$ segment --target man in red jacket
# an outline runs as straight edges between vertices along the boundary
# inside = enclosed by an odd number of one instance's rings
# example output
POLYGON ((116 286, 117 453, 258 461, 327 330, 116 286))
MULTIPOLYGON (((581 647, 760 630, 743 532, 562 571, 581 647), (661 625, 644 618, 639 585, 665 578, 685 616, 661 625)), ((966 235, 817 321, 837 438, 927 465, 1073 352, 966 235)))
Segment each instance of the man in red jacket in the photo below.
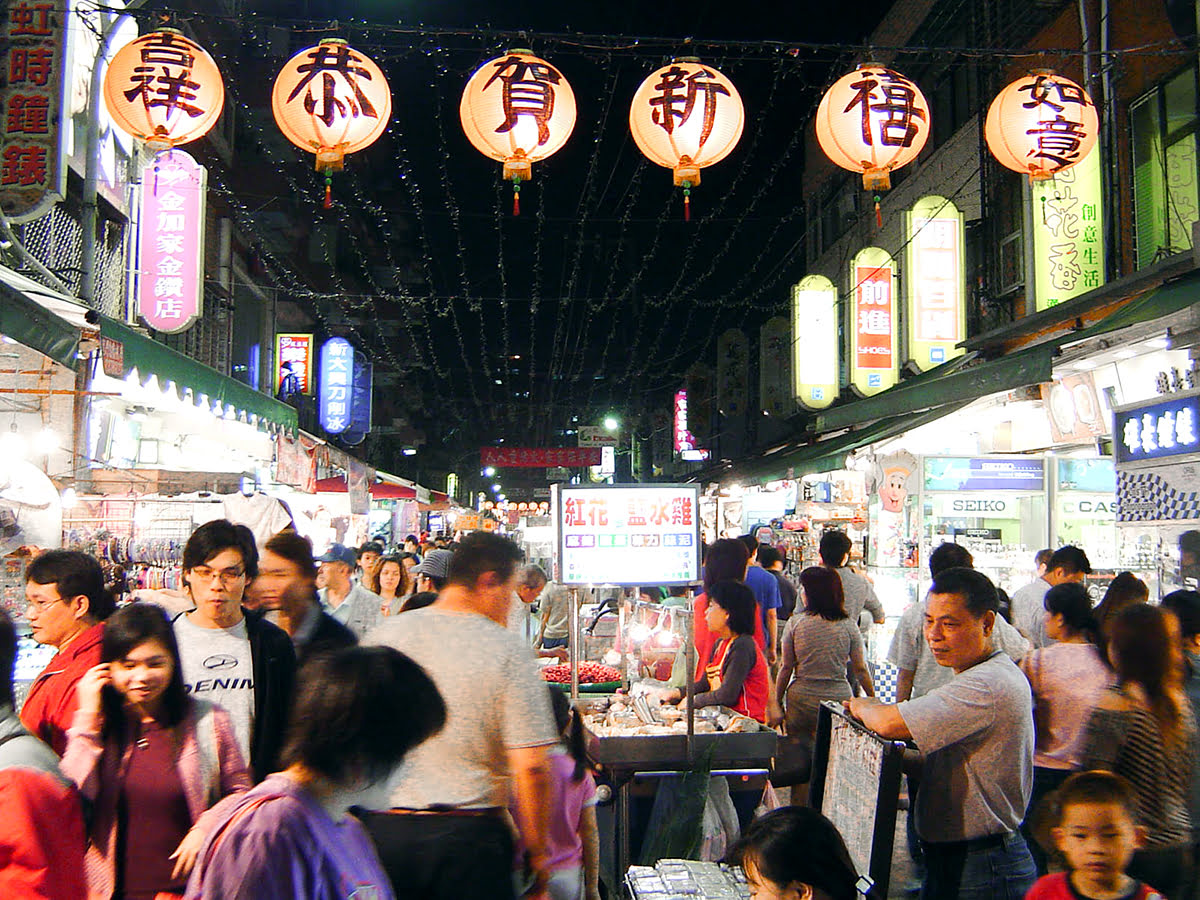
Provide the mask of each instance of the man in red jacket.
POLYGON ((92 556, 76 551, 50 550, 34 559, 29 565, 26 574, 27 615, 35 641, 55 647, 58 651, 32 685, 21 713, 21 721, 31 733, 46 743, 61 757, 66 747, 66 734, 77 708, 76 685, 83 674, 101 662, 102 621, 115 609, 114 599, 106 589, 100 565, 92 556))

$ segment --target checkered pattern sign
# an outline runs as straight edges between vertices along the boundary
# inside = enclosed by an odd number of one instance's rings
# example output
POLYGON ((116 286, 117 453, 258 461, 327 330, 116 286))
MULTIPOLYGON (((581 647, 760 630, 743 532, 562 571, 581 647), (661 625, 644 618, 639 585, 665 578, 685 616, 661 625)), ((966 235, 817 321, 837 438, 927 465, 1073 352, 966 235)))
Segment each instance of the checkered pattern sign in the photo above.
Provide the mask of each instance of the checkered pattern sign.
POLYGON ((1158 474, 1151 472, 1129 472, 1118 470, 1117 475, 1117 522, 1166 521, 1200 519, 1200 492, 1177 490, 1158 474))
POLYGON ((876 696, 881 702, 890 704, 896 702, 897 679, 899 670, 897 666, 887 661, 870 662, 872 678, 876 696))

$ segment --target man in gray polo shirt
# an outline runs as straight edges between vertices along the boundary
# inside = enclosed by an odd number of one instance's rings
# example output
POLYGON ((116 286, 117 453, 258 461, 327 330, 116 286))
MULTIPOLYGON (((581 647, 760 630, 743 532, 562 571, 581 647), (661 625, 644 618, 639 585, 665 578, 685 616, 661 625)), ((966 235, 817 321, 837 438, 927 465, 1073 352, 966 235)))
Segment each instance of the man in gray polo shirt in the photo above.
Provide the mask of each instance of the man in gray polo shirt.
POLYGON ((845 702, 850 713, 884 738, 912 740, 925 755, 924 770, 916 805, 916 827, 923 844, 926 866, 922 900, 1021 900, 1037 878, 1034 863, 1019 829, 1031 794, 1034 735, 1031 692, 1027 680, 1008 656, 992 647, 991 637, 997 615, 997 594, 989 578, 971 569, 951 568, 936 575, 925 608, 925 636, 936 662, 955 671, 954 679, 919 698, 891 706, 866 697, 845 702))
POLYGON ((353 580, 357 559, 356 549, 334 542, 326 553, 316 558, 325 580, 325 586, 318 591, 322 608, 335 619, 348 627, 358 640, 381 621, 381 598, 353 580))

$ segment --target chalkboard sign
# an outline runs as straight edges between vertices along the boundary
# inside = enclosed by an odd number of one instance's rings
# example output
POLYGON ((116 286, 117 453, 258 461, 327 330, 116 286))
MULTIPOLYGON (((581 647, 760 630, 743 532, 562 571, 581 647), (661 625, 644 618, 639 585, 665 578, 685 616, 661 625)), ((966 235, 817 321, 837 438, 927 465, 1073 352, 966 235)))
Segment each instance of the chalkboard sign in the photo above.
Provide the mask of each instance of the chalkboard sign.
POLYGON ((848 716, 838 704, 826 700, 819 711, 810 794, 810 804, 832 821, 842 835, 859 874, 867 877, 876 885, 871 896, 886 897, 888 892, 905 743, 882 738, 848 716))

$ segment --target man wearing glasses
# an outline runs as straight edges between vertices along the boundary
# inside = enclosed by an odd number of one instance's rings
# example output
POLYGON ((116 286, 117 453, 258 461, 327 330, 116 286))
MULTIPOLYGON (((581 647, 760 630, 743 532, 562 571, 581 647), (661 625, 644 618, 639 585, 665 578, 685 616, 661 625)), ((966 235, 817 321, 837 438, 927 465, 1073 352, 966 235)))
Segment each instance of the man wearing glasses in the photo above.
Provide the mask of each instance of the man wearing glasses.
POLYGON ((216 519, 197 528, 184 547, 182 566, 184 588, 196 608, 173 619, 187 692, 222 706, 230 716, 244 756, 248 760, 257 782, 274 770, 284 735, 296 668, 293 644, 285 632, 266 620, 261 612, 244 609, 241 604, 247 583, 257 575, 258 552, 253 535, 247 527, 216 519))

